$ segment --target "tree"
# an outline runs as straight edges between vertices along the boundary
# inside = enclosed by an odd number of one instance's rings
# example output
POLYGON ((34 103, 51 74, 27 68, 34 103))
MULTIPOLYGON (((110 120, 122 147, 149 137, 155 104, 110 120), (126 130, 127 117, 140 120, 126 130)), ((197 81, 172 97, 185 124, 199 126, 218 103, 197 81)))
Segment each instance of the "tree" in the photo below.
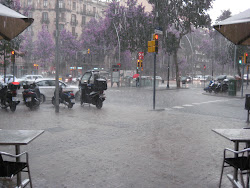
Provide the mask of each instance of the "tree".
POLYGON ((212 0, 206 0, 202 1, 192 0, 188 1, 184 0, 168 0, 164 1, 152 0, 147 1, 153 5, 154 22, 154 26, 162 28, 163 32, 162 41, 162 47, 164 51, 174 55, 173 56, 176 70, 176 79, 177 87, 180 87, 179 68, 177 58, 177 53, 180 46, 180 42, 183 36, 191 32, 193 27, 197 28, 200 27, 206 27, 210 26, 211 19, 206 11, 211 8, 211 4, 212 0))
POLYGON ((51 35, 46 28, 47 27, 42 27, 42 29, 39 33, 38 31, 37 39, 35 42, 36 49, 35 47, 34 52, 34 56, 35 60, 39 62, 41 67, 44 67, 44 69, 48 68, 48 65, 53 62, 54 58, 54 51, 55 45, 54 43, 51 35))
MULTIPOLYGON (((77 62, 76 57, 77 57, 77 53, 80 49, 80 42, 76 40, 76 37, 72 35, 72 33, 63 29, 60 33, 59 41, 60 39, 59 46, 59 57, 61 58, 60 69, 62 70, 66 70, 66 74, 70 66, 77 66, 77 62)), ((61 73, 63 73, 62 71, 61 73)))

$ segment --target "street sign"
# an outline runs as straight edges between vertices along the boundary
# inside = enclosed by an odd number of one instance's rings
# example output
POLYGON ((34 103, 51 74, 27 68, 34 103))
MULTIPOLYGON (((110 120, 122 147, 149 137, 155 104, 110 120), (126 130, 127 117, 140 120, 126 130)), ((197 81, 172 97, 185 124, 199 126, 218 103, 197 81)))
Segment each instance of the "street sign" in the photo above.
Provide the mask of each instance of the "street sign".
POLYGON ((138 54, 138 58, 139 60, 143 60, 144 58, 144 52, 139 52, 138 54))
POLYGON ((154 33, 162 35, 163 33, 163 31, 156 29, 155 28, 154 33))

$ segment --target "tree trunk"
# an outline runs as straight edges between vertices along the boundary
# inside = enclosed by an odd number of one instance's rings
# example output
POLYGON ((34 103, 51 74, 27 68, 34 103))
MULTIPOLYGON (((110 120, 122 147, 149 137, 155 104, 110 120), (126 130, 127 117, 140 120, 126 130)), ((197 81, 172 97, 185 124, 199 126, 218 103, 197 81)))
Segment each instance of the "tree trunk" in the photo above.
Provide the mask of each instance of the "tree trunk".
POLYGON ((173 60, 175 64, 176 70, 176 84, 177 88, 180 88, 180 82, 179 73, 179 69, 177 59, 177 49, 176 49, 173 54, 173 60))

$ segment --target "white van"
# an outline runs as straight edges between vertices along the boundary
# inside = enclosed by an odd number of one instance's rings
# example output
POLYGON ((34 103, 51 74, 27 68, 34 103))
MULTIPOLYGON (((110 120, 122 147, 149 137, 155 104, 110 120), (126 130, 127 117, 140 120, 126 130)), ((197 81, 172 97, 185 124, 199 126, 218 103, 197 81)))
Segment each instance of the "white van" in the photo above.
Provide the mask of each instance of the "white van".
POLYGON ((28 82, 36 81, 34 80, 38 79, 42 79, 44 77, 41 75, 25 75, 22 77, 17 79, 16 81, 18 81, 22 86, 23 82, 29 81, 28 82))

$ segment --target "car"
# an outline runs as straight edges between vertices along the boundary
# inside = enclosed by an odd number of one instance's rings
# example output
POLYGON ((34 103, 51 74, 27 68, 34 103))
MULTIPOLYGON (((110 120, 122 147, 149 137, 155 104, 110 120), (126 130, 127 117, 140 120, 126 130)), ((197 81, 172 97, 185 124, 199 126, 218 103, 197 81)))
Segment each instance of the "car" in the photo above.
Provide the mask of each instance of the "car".
MULTIPOLYGON (((8 83, 13 82, 13 75, 11 74, 6 74, 5 83, 8 83)), ((0 78, 1 81, 0 82, 3 83, 4 83, 4 75, 1 75, 0 78)), ((14 75, 14 81, 17 81, 17 79, 14 75)))
POLYGON ((192 77, 186 76, 182 77, 181 78, 181 82, 184 83, 190 83, 192 79, 190 78, 192 77))
MULTIPOLYGON (((52 100, 52 98, 54 95, 55 90, 56 86, 56 80, 52 78, 42 78, 44 79, 39 79, 35 80, 35 82, 39 87, 39 89, 41 94, 41 98, 44 103, 47 100, 52 100)), ((62 81, 59 80, 59 86, 62 86, 63 90, 66 91, 73 91, 73 92, 75 95, 76 100, 80 101, 80 91, 78 87, 79 86, 69 85, 68 85, 62 81)))
POLYGON ((202 76, 200 79, 200 82, 205 82, 213 80, 213 77, 210 75, 204 75, 206 76, 202 76))
POLYGON ((28 81, 29 82, 33 82, 37 79, 41 79, 44 77, 41 75, 24 75, 24 76, 20 78, 17 78, 16 82, 17 80, 22 86, 24 82, 28 81))

